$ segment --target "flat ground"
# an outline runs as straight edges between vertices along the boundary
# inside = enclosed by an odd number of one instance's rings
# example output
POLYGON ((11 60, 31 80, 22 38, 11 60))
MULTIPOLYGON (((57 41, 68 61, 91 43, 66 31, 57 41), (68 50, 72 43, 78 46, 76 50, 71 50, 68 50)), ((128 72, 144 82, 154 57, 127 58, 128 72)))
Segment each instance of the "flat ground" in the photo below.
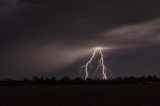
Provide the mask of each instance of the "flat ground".
POLYGON ((160 106, 160 85, 104 85, 106 86, 98 85, 84 85, 70 86, 66 85, 68 86, 0 86, 0 106, 160 106))

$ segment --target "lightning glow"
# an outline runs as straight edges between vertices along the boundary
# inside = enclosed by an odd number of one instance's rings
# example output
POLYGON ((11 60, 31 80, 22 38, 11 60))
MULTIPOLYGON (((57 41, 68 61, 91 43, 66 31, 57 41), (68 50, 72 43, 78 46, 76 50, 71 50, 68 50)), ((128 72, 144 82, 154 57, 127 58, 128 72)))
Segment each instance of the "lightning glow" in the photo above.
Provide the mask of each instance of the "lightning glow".
POLYGON ((85 73, 85 79, 84 77, 85 81, 89 76, 89 71, 88 73, 89 68, 88 70, 89 65, 92 65, 92 62, 96 55, 96 53, 100 54, 100 59, 98 63, 98 65, 95 71, 95 75, 97 72, 99 68, 102 72, 102 78, 105 80, 107 80, 109 76, 110 74, 111 76, 111 71, 105 66, 104 61, 104 56, 102 52, 102 50, 103 50, 105 49, 101 47, 97 47, 95 48, 94 49, 92 55, 92 56, 89 60, 85 65, 81 67, 81 71, 83 71, 84 69, 85 73))

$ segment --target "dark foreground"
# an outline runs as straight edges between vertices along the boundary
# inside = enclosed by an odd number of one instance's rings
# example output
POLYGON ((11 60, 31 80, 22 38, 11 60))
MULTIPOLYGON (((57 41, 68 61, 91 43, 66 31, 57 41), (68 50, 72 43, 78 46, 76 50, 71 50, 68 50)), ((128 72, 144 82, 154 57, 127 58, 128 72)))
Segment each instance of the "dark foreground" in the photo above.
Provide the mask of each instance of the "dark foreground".
POLYGON ((151 85, 149 84, 145 84, 143 85, 92 85, 84 85, 68 86, 70 85, 62 86, 0 86, 0 106, 160 106, 160 85, 155 84, 151 85))

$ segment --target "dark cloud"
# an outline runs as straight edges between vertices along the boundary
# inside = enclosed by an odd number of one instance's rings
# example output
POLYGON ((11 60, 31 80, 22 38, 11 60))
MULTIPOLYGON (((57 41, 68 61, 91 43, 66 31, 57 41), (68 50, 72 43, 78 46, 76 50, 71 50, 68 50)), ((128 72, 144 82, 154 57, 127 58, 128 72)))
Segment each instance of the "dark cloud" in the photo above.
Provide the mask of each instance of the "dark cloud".
MULTIPOLYGON (((0 32, 1 40, 0 38, 1 59, 1 63, 3 67, 1 69, 1 77, 17 77, 26 73, 32 73, 31 75, 38 73, 40 69, 45 70, 57 69, 57 67, 61 67, 60 63, 65 64, 69 64, 74 61, 78 58, 86 54, 88 48, 96 46, 108 46, 114 49, 112 55, 116 57, 118 52, 121 58, 121 54, 125 54, 129 60, 124 60, 123 64, 129 63, 135 56, 140 57, 147 53, 151 56, 156 54, 158 59, 160 58, 159 47, 159 42, 160 38, 159 34, 160 24, 159 26, 160 20, 159 18, 160 14, 160 0, 119 0, 121 1, 115 0, 80 0, 67 0, 57 0, 59 1, 51 0, 0 0, 0 32), (129 55, 134 52, 131 50, 131 48, 136 51, 140 49, 147 51, 140 54, 129 55), (9 66, 13 66, 11 68, 18 73, 13 75, 10 68, 5 68, 9 66), (154 53, 150 50, 154 48, 154 53)), ((115 58, 113 56, 113 63, 115 58)), ((160 69, 158 68, 154 70, 160 69)))
POLYGON ((34 37, 39 39, 39 37, 46 38, 46 36, 55 39, 60 39, 60 40, 64 38, 64 36, 68 36, 68 38, 88 40, 90 37, 94 36, 95 39, 99 38, 98 34, 101 34, 102 31, 111 29, 111 28, 119 26, 126 24, 136 23, 137 22, 141 22, 152 19, 159 16, 159 2, 153 1, 152 2, 146 1, 129 1, 125 0, 119 1, 111 1, 113 0, 105 1, 89 1, 91 0, 83 1, 66 1, 68 2, 61 1, 57 2, 49 0, 45 1, 46 0, 23 0, 15 1, 14 3, 10 3, 8 0, 8 4, 6 8, 10 6, 15 8, 11 13, 6 16, 4 20, 1 20, 3 24, 1 24, 3 29, 5 26, 4 30, 5 35, 16 36, 15 39, 26 39, 31 37, 31 40, 34 37), (8 32, 7 29, 11 29, 8 32))

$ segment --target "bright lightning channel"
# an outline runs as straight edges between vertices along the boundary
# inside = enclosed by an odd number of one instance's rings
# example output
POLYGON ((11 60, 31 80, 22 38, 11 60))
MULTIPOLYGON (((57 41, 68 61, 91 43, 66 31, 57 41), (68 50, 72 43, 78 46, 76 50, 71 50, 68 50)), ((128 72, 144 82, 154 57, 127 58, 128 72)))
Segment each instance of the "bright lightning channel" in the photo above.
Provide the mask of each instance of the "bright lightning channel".
POLYGON ((106 67, 104 63, 104 56, 102 52, 103 49, 105 49, 101 47, 98 47, 94 48, 94 50, 92 54, 92 56, 89 60, 85 65, 81 67, 83 71, 84 68, 85 74, 85 79, 84 77, 85 81, 88 77, 89 76, 88 67, 91 63, 93 59, 94 59, 97 52, 101 55, 100 56, 99 64, 95 72, 96 73, 99 67, 100 67, 100 68, 102 71, 102 76, 104 80, 107 80, 108 79, 107 75, 108 74, 106 73, 111 71, 107 68, 106 67))

